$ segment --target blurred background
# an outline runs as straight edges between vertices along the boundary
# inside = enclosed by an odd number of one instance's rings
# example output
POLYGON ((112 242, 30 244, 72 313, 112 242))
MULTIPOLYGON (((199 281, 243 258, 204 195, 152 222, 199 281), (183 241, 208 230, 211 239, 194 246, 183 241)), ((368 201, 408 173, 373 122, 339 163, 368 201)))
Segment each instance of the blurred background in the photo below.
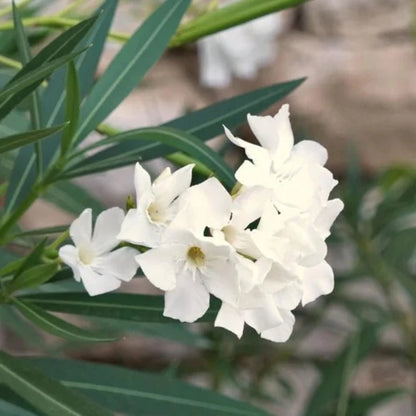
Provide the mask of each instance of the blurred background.
MULTIPOLYGON (((34 353, 47 347, 52 354, 64 352, 73 357, 116 363, 130 367, 177 374, 188 380, 258 404, 276 415, 293 416, 343 415, 341 406, 344 400, 351 401, 347 415, 387 416, 392 415, 411 416, 416 414, 414 392, 416 361, 416 36, 415 6, 411 0, 312 0, 293 9, 271 15, 207 38, 190 46, 170 50, 146 77, 144 81, 109 117, 108 125, 121 129, 155 125, 222 99, 274 83, 304 77, 308 79, 285 100, 291 105, 292 123, 297 140, 312 138, 327 147, 329 154, 328 167, 341 182, 334 195, 343 198, 346 208, 329 241, 329 260, 336 272, 336 289, 333 294, 298 312, 294 335, 287 344, 277 345, 261 340, 247 328, 242 341, 222 330, 199 324, 190 326, 142 325, 126 328, 128 335, 120 342, 97 346, 90 350, 56 343, 54 339, 41 337, 17 315, 0 316, 3 326, 0 342, 10 350, 34 353), (20 319, 21 334, 11 333, 6 323, 20 319)), ((124 206, 126 196, 133 193, 133 166, 76 180, 90 194, 105 205, 124 206)), ((132 33, 160 2, 156 0, 123 1, 119 5, 113 26, 113 32, 132 33)), ((25 229, 69 223, 73 217, 50 203, 38 202, 23 219, 25 229)), ((61 0, 52 2, 28 1, 27 15, 46 15, 64 9, 69 3, 61 0)), ((221 137, 211 143, 235 167, 241 162, 242 155, 221 137)), ((195 0, 187 18, 191 19, 214 7, 225 5, 228 1, 195 0)), ((0 32, 0 54, 13 58, 15 45, 6 30, 0 32)), ((120 48, 120 41, 109 39, 99 71, 103 71, 120 48)), ((87 15, 99 2, 86 0, 67 12, 72 18, 87 15)), ((30 32, 34 49, 38 48, 45 37, 56 33, 54 29, 32 28, 30 32)), ((127 289, 149 293, 154 291, 143 279, 137 279, 127 289)), ((165 161, 151 161, 148 166, 154 173, 159 172, 165 161)), ((246 138, 253 137, 246 125, 237 132, 246 138)), ((266 112, 274 115, 282 102, 266 112)))

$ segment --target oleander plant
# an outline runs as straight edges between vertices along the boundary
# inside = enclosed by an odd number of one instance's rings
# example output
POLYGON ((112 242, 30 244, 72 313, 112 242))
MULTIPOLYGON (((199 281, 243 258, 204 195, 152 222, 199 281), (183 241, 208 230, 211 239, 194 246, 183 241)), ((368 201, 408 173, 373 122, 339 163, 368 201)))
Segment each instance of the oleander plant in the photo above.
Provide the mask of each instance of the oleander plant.
POLYGON ((118 0, 105 0, 92 15, 79 20, 72 14, 82 2, 76 1, 54 15, 42 15, 43 9, 30 9, 30 0, 0 8, 0 126, 0 324, 36 353, 18 355, 4 343, 0 352, 0 414, 21 416, 192 415, 269 415, 270 405, 298 400, 296 390, 282 368, 289 363, 313 365, 321 376, 303 407, 303 416, 363 416, 381 403, 413 392, 400 385, 370 393, 353 390, 354 376, 361 363, 373 353, 395 356, 415 369, 416 245, 416 171, 413 167, 395 166, 370 179, 361 174, 357 157, 351 150, 350 165, 341 184, 325 166, 329 154, 316 140, 295 140, 288 105, 283 102, 277 114, 260 115, 300 86, 306 79, 296 79, 265 87, 213 104, 160 125, 123 131, 106 124, 106 119, 140 82, 168 48, 175 48, 279 10, 299 5, 306 0, 239 0, 219 9, 213 1, 205 9, 190 13, 191 0, 164 0, 131 35, 110 31, 118 0), (128 334, 162 338, 197 350, 200 358, 192 368, 173 361, 161 372, 146 372, 119 366, 68 358, 67 351, 100 343, 114 343, 128 334), (136 195, 125 195, 125 206, 105 207, 73 179, 130 165, 135 167, 131 179, 136 195), (38 199, 48 201, 74 217, 73 223, 40 229, 24 229, 20 220, 38 199), (304 353, 309 334, 319 326, 342 336, 344 343, 335 355, 328 357, 304 353), (236 170, 205 142, 224 133, 227 150, 244 155, 236 170), (97 66, 107 41, 121 42, 121 47, 101 76, 96 79, 97 66), (376 300, 358 296, 349 287, 367 280, 382 298, 376 300), (128 284, 133 279, 147 279, 160 295, 135 294, 128 284), (334 274, 327 248, 335 257, 347 249, 353 253, 345 269, 334 274), (400 347, 386 347, 382 340, 383 329, 392 326, 400 334, 400 347), (147 160, 164 158, 170 163, 154 179, 146 167, 147 160), (236 128, 247 122, 256 142, 237 137, 236 128), (188 380, 195 373, 205 375, 207 388, 197 387, 188 380), (330 310, 342 308, 347 324, 333 319, 330 310), (61 341, 53 348, 42 341, 45 333, 61 341), (91 133, 99 133, 99 139, 85 142, 91 133), (223 393, 232 386, 232 397, 223 393))

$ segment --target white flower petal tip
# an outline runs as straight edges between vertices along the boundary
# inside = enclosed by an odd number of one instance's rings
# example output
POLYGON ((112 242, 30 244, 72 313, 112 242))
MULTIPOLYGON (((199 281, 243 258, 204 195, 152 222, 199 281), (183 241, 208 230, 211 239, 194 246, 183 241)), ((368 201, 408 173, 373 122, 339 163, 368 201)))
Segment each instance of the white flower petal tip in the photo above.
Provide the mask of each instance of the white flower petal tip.
POLYGON ((104 211, 98 216, 95 224, 94 231, 92 231, 92 209, 87 209, 70 225, 70 234, 74 244, 61 247, 59 253, 60 259, 72 269, 75 280, 81 281, 89 294, 95 296, 118 289, 123 281, 130 281, 137 272, 137 264, 135 260, 136 250, 129 247, 122 247, 115 250, 119 243, 118 237, 121 225, 124 219, 124 213, 122 209, 116 207, 104 211))

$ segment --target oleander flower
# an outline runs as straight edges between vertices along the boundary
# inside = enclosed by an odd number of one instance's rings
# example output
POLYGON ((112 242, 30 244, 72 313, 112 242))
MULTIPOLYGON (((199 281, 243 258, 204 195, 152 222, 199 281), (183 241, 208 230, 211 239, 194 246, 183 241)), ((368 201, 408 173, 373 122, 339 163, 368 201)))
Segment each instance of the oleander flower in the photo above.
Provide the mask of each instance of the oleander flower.
POLYGON ((136 163, 135 172, 136 208, 129 210, 122 224, 120 232, 118 236, 121 240, 150 247, 155 247, 160 243, 163 232, 174 218, 178 210, 178 198, 191 184, 193 164, 188 165, 172 173, 168 166, 152 183, 149 173, 138 163, 136 163))
POLYGON ((224 126, 225 132, 228 139, 238 146, 244 148, 247 156, 251 161, 245 160, 236 173, 236 179, 246 187, 261 186, 274 190, 274 204, 280 212, 291 212, 298 213, 312 210, 318 211, 321 204, 325 203, 332 189, 337 183, 330 171, 323 167, 327 159, 327 150, 318 143, 310 140, 305 140, 295 144, 289 117, 289 107, 286 103, 274 117, 268 116, 247 116, 250 127, 260 144, 258 145, 245 141, 235 136, 224 126))
POLYGON ((105 210, 97 216, 93 233, 92 229, 92 212, 90 208, 84 210, 78 218, 73 221, 70 227, 70 235, 75 245, 66 245, 60 248, 59 253, 60 259, 73 270, 75 280, 82 283, 89 294, 93 296, 109 292, 119 288, 122 281, 130 281, 136 273, 137 267, 135 260, 136 250, 129 247, 122 247, 114 250, 120 243, 117 237, 125 214, 122 209, 116 207, 105 210))

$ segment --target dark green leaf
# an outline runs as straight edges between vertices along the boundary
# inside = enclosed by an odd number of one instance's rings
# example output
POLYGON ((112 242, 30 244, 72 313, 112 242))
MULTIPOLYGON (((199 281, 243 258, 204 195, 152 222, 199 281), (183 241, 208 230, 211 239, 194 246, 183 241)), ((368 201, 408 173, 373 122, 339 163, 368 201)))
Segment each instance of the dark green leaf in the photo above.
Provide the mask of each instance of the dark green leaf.
MULTIPOLYGON (((140 322, 163 322, 172 323, 172 320, 163 316, 164 304, 164 300, 163 296, 157 296, 130 294, 123 293, 107 294, 96 297, 91 297, 85 293, 48 293, 44 294, 30 295, 22 297, 26 301, 33 305, 38 306, 50 311, 63 312, 71 314, 131 321, 140 322)), ((201 318, 200 322, 213 322, 220 306, 218 301, 214 300, 206 314, 201 318)))
POLYGON ((64 65, 75 58, 86 50, 85 48, 78 51, 73 52, 58 58, 49 61, 29 72, 27 72, 18 78, 14 79, 3 88, 0 92, 0 102, 2 102, 0 109, 0 119, 4 118, 7 114, 29 94, 48 76, 58 68, 64 65))
POLYGON ((81 395, 65 387, 60 383, 46 376, 39 371, 27 365, 23 365, 20 359, 15 358, 3 352, 0 352, 0 369, 1 381, 22 397, 36 408, 49 416, 111 416, 111 413, 100 406, 81 395))
POLYGON ((3 400, 0 400, 0 414, 10 416, 37 416, 33 413, 25 410, 20 407, 18 407, 14 405, 3 400))
POLYGON ((97 342, 108 342, 113 341, 117 338, 92 333, 92 332, 79 328, 45 311, 41 308, 36 306, 31 303, 24 301, 20 298, 12 298, 13 302, 19 310, 26 318, 45 331, 58 337, 66 339, 70 341, 97 342))
MULTIPOLYGON (((187 133, 167 127, 157 127, 142 129, 132 130, 113 136, 105 142, 109 144, 117 142, 133 141, 139 149, 143 149, 143 145, 139 146, 141 142, 146 141, 151 146, 155 143, 162 143, 171 148, 171 151, 180 150, 195 159, 199 161, 212 170, 216 175, 227 187, 232 188, 235 183, 234 174, 218 154, 195 137, 187 133)), ((106 170, 131 163, 141 159, 141 152, 131 152, 127 155, 118 156, 113 154, 110 158, 105 158, 109 150, 104 150, 85 160, 77 165, 73 166, 69 171, 64 173, 65 178, 79 176, 106 170)))
POLYGON ((30 143, 34 143, 51 135, 58 131, 62 130, 65 125, 58 126, 44 129, 31 131, 10 136, 1 138, 0 141, 0 153, 4 153, 4 152, 24 146, 30 143))
POLYGON ((248 403, 240 402, 210 391, 195 387, 181 381, 164 376, 133 371, 112 366, 72 361, 41 359, 30 359, 30 363, 34 365, 52 377, 59 379, 64 385, 84 394, 112 410, 123 414, 134 416, 140 415, 153 416, 167 415, 172 416, 189 416, 193 415, 204 416, 267 416, 266 412, 254 407, 248 403))
POLYGON ((61 147, 61 154, 65 155, 71 146, 74 135, 78 125, 80 99, 79 82, 76 68, 74 63, 72 62, 68 63, 66 88, 66 104, 65 121, 69 123, 62 134, 61 147))
POLYGON ((61 233, 65 231, 69 228, 69 225, 60 225, 62 226, 57 226, 41 228, 37 229, 27 230, 19 233, 15 235, 16 238, 23 237, 34 237, 61 233))
MULTIPOLYGON (((32 58, 30 48, 18 10, 13 1, 12 5, 14 26, 15 26, 16 39, 22 63, 25 65, 29 63, 32 58)), ((38 93, 35 90, 30 96, 30 108, 32 127, 33 129, 37 130, 41 128, 40 102, 38 93)), ((35 143, 35 148, 37 161, 38 173, 41 172, 42 166, 42 149, 39 143, 35 143)))
MULTIPOLYGON (((305 79, 299 79, 262 88, 212 105, 201 110, 196 111, 166 123, 164 126, 174 128, 191 134, 204 141, 215 137, 223 133, 223 124, 232 129, 247 120, 246 119, 247 113, 258 113, 264 110, 284 97, 299 86, 305 79)), ((172 148, 162 143, 146 143, 138 146, 136 142, 131 142, 127 141, 116 145, 101 152, 102 158, 111 158, 116 157, 120 160, 124 159, 128 164, 132 162, 128 158, 131 153, 140 154, 140 160, 143 161, 164 156, 172 152, 172 148)), ((117 166, 124 166, 121 163, 117 166)), ((104 146, 106 141, 103 141, 104 146)))
POLYGON ((131 37, 113 60, 109 67, 94 86, 82 108, 83 117, 80 121, 80 126, 74 142, 80 141, 112 112, 118 105, 137 85, 146 73, 160 57, 166 48, 170 39, 175 32, 186 10, 190 4, 190 0, 178 0, 174 2, 164 2, 141 26, 131 37))

